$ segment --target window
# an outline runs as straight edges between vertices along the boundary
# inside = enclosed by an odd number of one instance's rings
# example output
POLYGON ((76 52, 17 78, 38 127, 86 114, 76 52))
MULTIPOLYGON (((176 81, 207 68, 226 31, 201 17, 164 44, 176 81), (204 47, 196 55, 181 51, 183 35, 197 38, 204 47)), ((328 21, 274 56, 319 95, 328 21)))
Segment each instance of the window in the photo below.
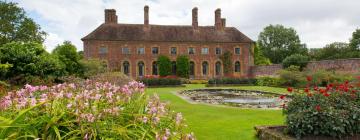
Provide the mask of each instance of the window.
POLYGON ((153 47, 152 50, 152 54, 158 54, 159 52, 159 48, 157 47, 153 47))
POLYGON ((195 74, 195 66, 194 62, 191 61, 189 64, 189 74, 190 76, 194 76, 195 74))
POLYGON ((172 74, 175 75, 176 75, 176 61, 172 61, 172 74))
POLYGON ((221 74, 221 63, 219 61, 215 63, 215 73, 217 76, 221 74))
POLYGON ((100 47, 99 52, 101 54, 107 54, 108 52, 108 51, 107 47, 100 47))
POLYGON ((143 48, 137 48, 137 54, 145 54, 145 48, 141 47, 143 48))
POLYGON ((188 54, 195 54, 195 49, 193 47, 189 47, 191 48, 188 48, 188 54))
POLYGON ((138 63, 138 76, 140 77, 144 76, 144 63, 142 61, 138 63))
POLYGON ((152 75, 158 75, 158 66, 156 61, 154 61, 152 65, 152 75))
POLYGON ((173 55, 176 55, 177 53, 177 48, 175 47, 171 47, 170 53, 173 55))
POLYGON ((126 62, 123 62, 123 72, 124 74, 129 76, 130 70, 130 65, 128 61, 124 61, 126 62))
POLYGON ((221 48, 216 48, 216 54, 219 55, 221 54, 221 48))
POLYGON ((130 49, 126 47, 124 48, 122 48, 122 54, 130 54, 130 49))
POLYGON ((240 48, 238 47, 236 48, 235 49, 235 54, 239 55, 241 52, 240 48))
POLYGON ((208 73, 208 63, 207 62, 203 62, 202 65, 202 73, 203 75, 207 75, 208 73))
POLYGON ((237 61, 235 63, 235 72, 241 72, 241 68, 240 63, 241 62, 237 61))
POLYGON ((202 48, 201 51, 202 54, 208 54, 208 48, 202 48))

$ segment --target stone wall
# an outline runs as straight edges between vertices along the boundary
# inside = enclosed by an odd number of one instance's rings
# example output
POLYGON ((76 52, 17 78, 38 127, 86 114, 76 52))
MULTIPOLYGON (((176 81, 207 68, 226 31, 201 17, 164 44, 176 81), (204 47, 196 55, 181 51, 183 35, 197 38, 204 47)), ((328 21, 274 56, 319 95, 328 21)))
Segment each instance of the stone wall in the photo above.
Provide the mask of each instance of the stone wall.
POLYGON ((278 71, 282 69, 282 65, 280 64, 272 64, 274 65, 262 66, 252 66, 250 72, 251 70, 251 77, 262 76, 267 76, 276 75, 277 71, 278 71))
MULTIPOLYGON (((344 59, 330 60, 314 61, 310 61, 305 69, 309 70, 314 71, 322 69, 327 70, 342 72, 354 73, 360 71, 360 58, 353 58, 349 59, 344 59)), ((251 76, 254 77, 259 76, 263 76, 276 75, 278 71, 282 69, 282 65, 280 64, 273 64, 275 65, 261 66, 252 66, 251 69, 251 76)))

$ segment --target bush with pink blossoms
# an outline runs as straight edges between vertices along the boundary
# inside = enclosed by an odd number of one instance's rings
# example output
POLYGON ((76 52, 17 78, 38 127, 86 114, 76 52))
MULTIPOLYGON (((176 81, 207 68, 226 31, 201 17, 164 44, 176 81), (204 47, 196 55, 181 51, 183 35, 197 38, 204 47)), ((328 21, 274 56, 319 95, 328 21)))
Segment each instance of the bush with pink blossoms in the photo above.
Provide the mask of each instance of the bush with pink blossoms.
POLYGON ((0 139, 30 138, 31 139, 105 139, 109 138, 122 139, 159 139, 163 140, 170 139, 194 139, 193 134, 186 134, 186 128, 181 113, 177 113, 170 111, 167 105, 161 102, 157 96, 149 97, 144 93, 144 84, 133 81, 121 87, 106 82, 102 83, 88 80, 80 83, 72 84, 61 84, 50 87, 44 86, 35 86, 27 85, 22 89, 10 92, 0 99, 0 139))

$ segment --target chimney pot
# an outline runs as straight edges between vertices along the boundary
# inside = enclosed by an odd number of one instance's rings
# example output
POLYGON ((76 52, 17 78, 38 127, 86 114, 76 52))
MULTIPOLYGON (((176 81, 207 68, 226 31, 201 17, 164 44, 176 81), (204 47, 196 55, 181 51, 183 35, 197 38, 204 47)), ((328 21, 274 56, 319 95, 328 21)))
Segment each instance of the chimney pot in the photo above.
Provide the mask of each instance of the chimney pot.
POLYGON ((198 8, 196 7, 195 6, 192 10, 192 25, 194 29, 197 29, 198 27, 198 8))

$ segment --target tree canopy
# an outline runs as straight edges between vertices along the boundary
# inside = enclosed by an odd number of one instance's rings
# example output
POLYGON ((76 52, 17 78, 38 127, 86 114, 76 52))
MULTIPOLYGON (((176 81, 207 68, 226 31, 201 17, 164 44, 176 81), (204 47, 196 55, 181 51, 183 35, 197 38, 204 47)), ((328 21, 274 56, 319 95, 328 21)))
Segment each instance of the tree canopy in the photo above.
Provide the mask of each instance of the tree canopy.
POLYGON ((16 3, 0 1, 0 46, 10 42, 18 41, 23 42, 32 42, 41 43, 45 40, 46 34, 45 32, 41 30, 40 26, 34 22, 31 18, 27 17, 24 10, 22 8, 18 7, 16 3))
POLYGON ((265 27, 263 31, 260 34, 258 38, 258 44, 264 56, 270 59, 271 62, 276 64, 280 63, 288 56, 295 54, 307 55, 307 49, 305 45, 301 43, 296 31, 292 28, 287 28, 282 25, 270 25, 266 27, 265 27))
POLYGON ((64 44, 59 45, 54 49, 52 53, 58 57, 65 65, 66 66, 66 70, 68 73, 69 74, 78 74, 81 70, 81 64, 79 63, 80 57, 79 53, 78 53, 76 48, 70 41, 66 41, 62 43, 64 44))

